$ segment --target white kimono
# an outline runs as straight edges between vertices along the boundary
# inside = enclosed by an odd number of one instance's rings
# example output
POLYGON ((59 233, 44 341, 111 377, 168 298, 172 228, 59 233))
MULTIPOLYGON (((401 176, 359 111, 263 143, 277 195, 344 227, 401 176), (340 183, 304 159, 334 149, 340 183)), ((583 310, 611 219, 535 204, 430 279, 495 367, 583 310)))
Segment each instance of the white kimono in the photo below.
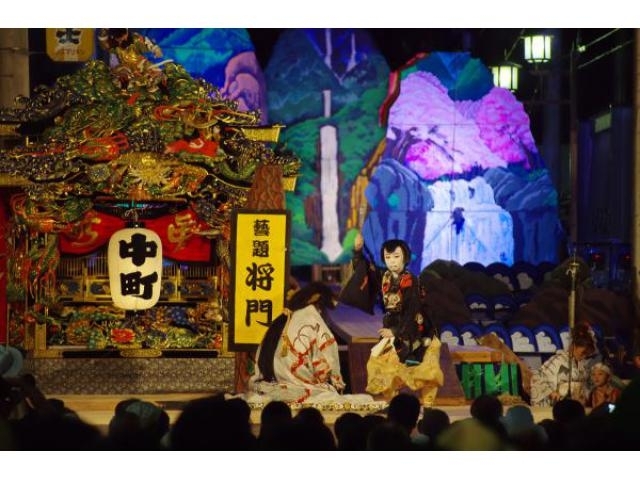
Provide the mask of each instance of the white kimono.
POLYGON ((548 359, 538 370, 533 373, 531 380, 531 406, 552 406, 553 403, 548 395, 557 390, 562 398, 566 397, 569 391, 569 372, 571 375, 571 398, 578 400, 584 403, 586 396, 590 375, 589 368, 594 359, 589 358, 578 361, 574 358, 571 359, 572 363, 570 373, 569 363, 570 359, 567 351, 560 350, 548 359))
MULTIPOLYGON (((256 373, 249 379, 249 392, 290 403, 302 403, 310 399, 318 401, 338 396, 345 386, 340 369, 338 349, 335 337, 314 305, 310 305, 292 313, 285 326, 274 353, 273 363, 276 382, 266 382, 256 363, 256 373)), ((256 358, 260 355, 261 345, 258 350, 256 358)))

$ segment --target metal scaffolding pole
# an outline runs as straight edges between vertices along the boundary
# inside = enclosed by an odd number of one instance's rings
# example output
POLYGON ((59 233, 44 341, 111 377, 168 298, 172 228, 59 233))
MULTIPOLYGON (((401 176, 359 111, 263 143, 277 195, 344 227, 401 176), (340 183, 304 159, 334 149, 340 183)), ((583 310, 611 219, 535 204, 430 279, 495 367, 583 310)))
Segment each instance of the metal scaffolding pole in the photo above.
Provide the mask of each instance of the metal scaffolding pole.
POLYGON ((571 247, 574 249, 579 237, 578 232, 578 201, 579 195, 578 186, 579 182, 578 177, 578 128, 577 95, 577 83, 576 79, 577 75, 578 45, 578 39, 575 39, 571 48, 570 57, 569 75, 570 127, 570 186, 571 190, 570 217, 570 232, 571 247))

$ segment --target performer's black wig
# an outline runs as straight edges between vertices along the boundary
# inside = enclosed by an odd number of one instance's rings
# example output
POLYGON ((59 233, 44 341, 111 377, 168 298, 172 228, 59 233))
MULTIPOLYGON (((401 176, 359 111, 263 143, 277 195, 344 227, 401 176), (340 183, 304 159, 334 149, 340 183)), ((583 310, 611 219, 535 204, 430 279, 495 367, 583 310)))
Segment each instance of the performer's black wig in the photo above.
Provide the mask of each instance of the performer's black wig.
POLYGON ((336 307, 337 301, 337 295, 329 286, 321 282, 311 282, 300 289, 293 294, 287 303, 287 308, 292 311, 298 310, 312 304, 316 306, 322 314, 326 308, 332 309, 336 307))
POLYGON ((402 240, 398 239, 389 239, 384 242, 381 247, 380 254, 380 258, 384 264, 384 258, 385 252, 392 252, 398 247, 400 247, 403 253, 404 257, 404 264, 406 265, 410 263, 411 257, 411 252, 410 248, 406 242, 402 240))

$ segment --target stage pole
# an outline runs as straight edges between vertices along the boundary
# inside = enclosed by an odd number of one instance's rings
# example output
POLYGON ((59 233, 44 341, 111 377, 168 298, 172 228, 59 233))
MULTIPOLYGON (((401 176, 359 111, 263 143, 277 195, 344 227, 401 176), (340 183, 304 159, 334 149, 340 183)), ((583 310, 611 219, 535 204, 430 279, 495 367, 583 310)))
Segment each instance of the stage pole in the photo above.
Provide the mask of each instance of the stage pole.
POLYGON ((570 290, 568 302, 568 315, 569 337, 568 356, 569 360, 568 379, 568 385, 567 398, 571 398, 572 375, 573 359, 573 332, 575 324, 576 298, 576 281, 578 270, 580 265, 577 260, 575 247, 574 247, 571 261, 567 270, 571 280, 570 285, 570 290))
POLYGON ((570 197, 570 222, 569 231, 571 243, 576 246, 579 237, 578 233, 578 209, 579 187, 578 144, 578 127, 577 94, 577 78, 578 45, 579 40, 577 37, 571 46, 569 72, 569 102, 570 116, 569 120, 570 124, 569 169, 571 194, 570 197))

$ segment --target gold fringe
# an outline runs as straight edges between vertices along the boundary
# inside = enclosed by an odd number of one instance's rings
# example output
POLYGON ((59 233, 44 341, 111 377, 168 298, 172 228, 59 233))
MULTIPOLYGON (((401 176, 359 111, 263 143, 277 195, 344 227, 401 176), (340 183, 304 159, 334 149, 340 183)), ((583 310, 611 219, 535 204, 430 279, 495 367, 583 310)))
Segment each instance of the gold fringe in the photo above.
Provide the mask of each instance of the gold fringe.
POLYGON ((282 341, 282 345, 280 353, 280 357, 286 357, 289 352, 289 346, 290 340, 287 333, 288 326, 292 315, 292 311, 288 309, 284 309, 284 313, 287 317, 287 321, 283 329, 282 341))

